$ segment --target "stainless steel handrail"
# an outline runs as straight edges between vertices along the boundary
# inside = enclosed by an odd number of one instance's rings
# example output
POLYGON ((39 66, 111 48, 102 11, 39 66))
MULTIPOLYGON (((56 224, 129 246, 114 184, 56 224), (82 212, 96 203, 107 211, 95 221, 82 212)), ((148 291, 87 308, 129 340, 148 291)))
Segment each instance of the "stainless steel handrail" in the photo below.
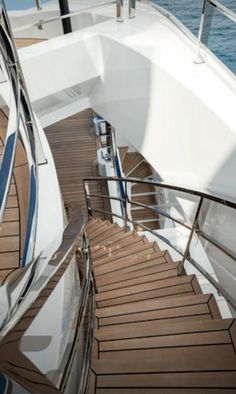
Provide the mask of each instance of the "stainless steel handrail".
MULTIPOLYGON (((228 292, 197 262, 191 257, 190 248, 194 234, 198 234, 199 230, 198 225, 199 217, 202 210, 203 203, 205 200, 212 201, 216 203, 224 205, 224 206, 236 209, 236 203, 232 201, 228 200, 212 195, 203 192, 176 186, 154 181, 146 180, 138 178, 99 177, 88 177, 83 180, 84 185, 85 197, 89 216, 93 216, 93 211, 107 215, 118 217, 121 217, 114 213, 98 209, 93 209, 91 203, 91 199, 94 195, 89 193, 89 182, 109 181, 129 183, 137 183, 150 185, 169 190, 180 192, 199 197, 199 202, 198 200, 194 219, 192 225, 188 227, 188 226, 175 218, 171 215, 167 213, 167 217, 190 230, 184 251, 181 250, 172 243, 165 237, 150 229, 144 225, 129 218, 125 218, 125 220, 134 224, 137 224, 144 229, 162 240, 182 256, 181 262, 179 266, 179 273, 182 274, 185 261, 188 261, 203 274, 212 285, 222 294, 232 307, 236 310, 236 302, 228 292)), ((236 261, 236 255, 211 237, 207 237, 201 231, 199 235, 206 239, 210 243, 215 246, 234 261, 236 261)), ((139 203, 132 202, 126 195, 127 203, 134 203, 139 205, 139 203)), ((101 198, 105 197, 109 199, 114 199, 114 197, 100 195, 101 198)), ((147 205, 140 204, 146 208, 153 208, 147 205)), ((162 215, 165 212, 161 212, 162 215)))
POLYGON ((86 344, 86 349, 81 371, 81 378, 79 384, 79 388, 78 393, 84 393, 86 385, 88 378, 89 369, 91 364, 92 348, 94 329, 95 307, 94 286, 89 248, 86 237, 84 232, 84 230, 82 234, 80 248, 84 262, 85 270, 85 274, 83 280, 81 293, 80 300, 80 305, 79 312, 76 325, 75 335, 69 356, 68 357, 68 361, 65 367, 62 379, 60 385, 60 389, 63 393, 67 384, 70 373, 71 368, 73 363, 76 350, 76 346, 80 339, 81 333, 83 326, 83 321, 87 303, 91 300, 90 314, 89 318, 88 333, 88 338, 86 344))
POLYGON ((38 196, 38 169, 39 159, 41 164, 46 162, 33 113, 27 91, 12 33, 7 13, 3 1, 1 7, 0 37, 1 36, 0 48, 9 82, 13 92, 8 123, 8 128, 6 138, 2 164, 0 171, 0 224, 3 217, 7 199, 8 192, 13 172, 13 168, 16 152, 16 141, 19 136, 23 143, 24 137, 29 143, 29 148, 24 147, 27 156, 30 178, 30 185, 29 206, 25 241, 21 264, 23 266, 33 259, 35 239, 37 224, 38 196))
POLYGON ((151 0, 139 0, 142 2, 147 4, 151 7, 156 10, 171 21, 179 29, 197 46, 196 55, 194 61, 196 64, 204 62, 204 57, 201 51, 201 46, 203 45, 207 46, 209 31, 210 33, 210 26, 212 15, 210 12, 209 19, 209 23, 207 27, 208 33, 204 28, 204 21, 206 17, 206 11, 212 8, 211 12, 215 9, 220 13, 235 23, 236 23, 236 13, 231 10, 227 7, 223 5, 220 1, 216 0, 204 0, 201 19, 197 38, 178 18, 176 18, 173 14, 162 7, 155 3, 151 0))
POLYGON ((235 13, 228 8, 226 7, 217 0, 204 0, 201 18, 200 23, 199 31, 198 35, 197 52, 195 63, 200 63, 204 62, 204 58, 202 53, 201 52, 201 47, 203 43, 206 47, 207 45, 211 28, 211 26, 213 15, 214 9, 215 9, 220 13, 235 23, 236 23, 236 13, 235 13))
POLYGON ((99 4, 83 8, 77 11, 71 12, 67 14, 63 15, 60 15, 53 17, 45 19, 41 19, 41 20, 35 23, 26 25, 13 29, 13 33, 16 33, 34 27, 40 27, 44 24, 50 23, 53 22, 60 20, 63 20, 69 17, 73 17, 78 15, 86 11, 87 11, 105 6, 113 4, 117 4, 117 0, 108 0, 110 1, 106 1, 99 3, 99 4))
POLYGON ((151 185, 158 187, 190 194, 196 196, 202 197, 229 207, 236 209, 236 202, 214 195, 205 192, 187 188, 181 186, 177 186, 173 185, 145 179, 132 177, 126 178, 128 177, 106 177, 98 176, 96 177, 87 177, 83 179, 84 183, 91 181, 99 181, 103 180, 112 181, 121 181, 127 183, 131 182, 136 183, 151 185))
POLYGON ((35 0, 36 7, 39 12, 42 8, 41 1, 42 0, 35 0))
MULTIPOLYGON (((16 33, 34 27, 42 28, 42 25, 60 20, 62 20, 66 19, 70 17, 74 17, 86 11, 87 11, 98 8, 108 5, 112 4, 116 4, 116 18, 118 22, 123 22, 124 18, 124 0, 111 0, 109 1, 104 1, 99 3, 99 4, 86 7, 77 11, 71 12, 66 14, 53 17, 45 19, 42 19, 38 22, 26 25, 13 29, 13 33, 16 33)), ((136 0, 129 0, 128 5, 128 14, 129 18, 134 18, 136 15, 136 0)), ((40 0, 36 0, 37 7, 38 11, 42 9, 40 0)))
POLYGON ((218 11, 231 20, 236 23, 236 13, 231 10, 227 7, 223 5, 220 1, 216 0, 205 0, 207 1, 218 10, 218 11))

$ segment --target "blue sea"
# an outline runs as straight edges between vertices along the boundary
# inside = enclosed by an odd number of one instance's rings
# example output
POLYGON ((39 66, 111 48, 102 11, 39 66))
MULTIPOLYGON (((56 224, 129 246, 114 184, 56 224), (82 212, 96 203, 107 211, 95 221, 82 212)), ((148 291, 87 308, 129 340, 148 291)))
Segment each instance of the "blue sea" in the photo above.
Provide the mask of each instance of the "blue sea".
MULTIPOLYGON (((209 38, 208 47, 236 74, 236 25, 226 17, 216 11, 215 10, 212 25, 212 26, 209 38)), ((154 0, 152 1, 165 8, 173 14, 197 36, 199 26, 203 0, 154 0)), ((5 0, 5 3, 8 9, 26 9, 35 5, 35 0, 5 0)), ((221 0, 221 3, 236 13, 236 0, 221 0)), ((41 0, 42 4, 50 0, 41 0)))
MULTIPOLYGON (((236 72, 236 24, 215 10, 212 22, 212 25, 209 37, 208 46, 235 74, 236 72)), ((155 3, 165 8, 178 18, 181 22, 189 28, 191 32, 197 35, 199 28, 201 12, 203 4, 203 0, 154 0, 155 3)), ((221 3, 236 13, 236 0, 220 0, 221 3)))

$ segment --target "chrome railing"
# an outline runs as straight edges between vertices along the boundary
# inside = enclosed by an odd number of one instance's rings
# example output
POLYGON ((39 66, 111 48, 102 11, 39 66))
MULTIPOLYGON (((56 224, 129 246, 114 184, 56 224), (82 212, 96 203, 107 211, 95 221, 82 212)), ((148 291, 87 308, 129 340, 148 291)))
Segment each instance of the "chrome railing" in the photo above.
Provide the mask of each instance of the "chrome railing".
POLYGON ((198 33, 197 41, 195 35, 191 33, 189 29, 176 17, 170 12, 166 9, 156 3, 151 0, 140 0, 141 2, 149 4, 152 8, 156 10, 174 23, 196 46, 196 55, 194 61, 196 64, 204 62, 204 53, 203 48, 207 46, 209 38, 213 16, 215 10, 230 20, 236 23, 236 13, 227 7, 223 5, 220 1, 216 0, 204 0, 198 33))
POLYGON ((236 203, 225 199, 202 192, 166 184, 137 178, 94 177, 90 177, 83 180, 87 208, 89 217, 92 217, 94 213, 104 214, 111 217, 114 216, 124 220, 124 224, 127 228, 129 223, 131 223, 140 227, 165 243, 181 256, 181 262, 179 268, 179 273, 182 274, 186 260, 199 271, 223 296, 230 305, 236 310, 236 299, 228 292, 226 288, 219 283, 191 254, 191 243, 195 235, 200 239, 204 239, 221 251, 225 255, 230 257, 236 263, 236 254, 221 243, 204 233, 200 227, 199 222, 200 216, 204 215, 203 203, 208 202, 213 202, 225 207, 236 209, 236 203), (177 218, 170 213, 166 212, 162 209, 137 202, 129 198, 128 194, 125 192, 125 198, 121 201, 125 202, 126 214, 121 217, 115 213, 95 208, 92 205, 92 199, 100 197, 102 199, 112 199, 121 200, 119 199, 108 195, 94 194, 90 193, 89 184, 93 182, 104 182, 105 179, 108 182, 122 182, 125 184, 136 184, 151 185, 157 188, 176 192, 185 193, 190 196, 194 196, 198 199, 194 217, 191 223, 187 224, 177 218), (155 230, 150 229, 142 223, 136 221, 130 218, 127 213, 127 208, 128 204, 132 206, 141 207, 155 212, 155 213, 168 219, 187 229, 189 233, 185 247, 182 250, 166 237, 155 230))
MULTIPOLYGON (((106 6, 114 4, 116 7, 116 12, 115 14, 117 22, 124 22, 124 0, 108 0, 106 1, 99 1, 98 4, 94 4, 90 6, 84 7, 75 11, 69 12, 49 18, 41 19, 37 22, 18 27, 13 29, 13 33, 17 33, 35 27, 42 29, 42 26, 49 23, 60 21, 64 21, 70 19, 68 18, 73 18, 85 12, 106 6)), ((133 19, 136 15, 136 0, 128 0, 128 17, 133 19)), ((41 10, 43 9, 40 2, 37 1, 37 9, 41 10)))
POLYGON ((4 144, 3 158, 1 163, 0 172, 0 223, 2 222, 5 210, 14 167, 14 163, 16 156, 16 146, 17 140, 21 140, 27 157, 29 173, 29 201, 26 234, 21 234, 25 239, 20 265, 22 267, 33 259, 37 222, 38 200, 38 164, 42 164, 46 162, 39 136, 34 116, 28 95, 23 75, 15 46, 10 24, 4 3, 1 1, 0 6, 1 19, 0 24, 0 52, 2 56, 4 69, 2 70, 5 76, 5 83, 8 83, 11 90, 11 99, 9 103, 9 112, 7 132, 4 144), (27 146, 24 146, 24 141, 28 141, 27 146))
POLYGON ((209 38, 214 10, 216 10, 223 15, 235 23, 236 23, 236 13, 235 13, 228 8, 226 7, 217 0, 204 0, 201 18, 200 22, 200 26, 198 36, 197 50, 197 54, 195 62, 197 63, 200 62, 200 63, 204 61, 204 57, 201 50, 202 45, 203 43, 206 47, 207 46, 209 38))
POLYGON ((35 0, 36 7, 39 12, 42 8, 41 1, 42 0, 35 0))

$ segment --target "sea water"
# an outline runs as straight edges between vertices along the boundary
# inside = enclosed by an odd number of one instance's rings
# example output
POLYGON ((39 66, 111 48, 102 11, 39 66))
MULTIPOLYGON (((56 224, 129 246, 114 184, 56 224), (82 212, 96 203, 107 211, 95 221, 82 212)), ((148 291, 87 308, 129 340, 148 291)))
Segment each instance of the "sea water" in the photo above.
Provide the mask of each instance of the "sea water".
MULTIPOLYGON (((208 46, 214 54, 222 60, 232 72, 236 73, 236 24, 221 14, 216 10, 214 10, 210 34, 209 37, 208 46)), ((203 4, 203 0, 152 0, 157 4, 165 8, 180 20, 184 25, 188 27, 191 32, 197 35, 199 29, 201 13, 203 4)), ((236 0, 220 0, 221 3, 236 13, 236 0)))

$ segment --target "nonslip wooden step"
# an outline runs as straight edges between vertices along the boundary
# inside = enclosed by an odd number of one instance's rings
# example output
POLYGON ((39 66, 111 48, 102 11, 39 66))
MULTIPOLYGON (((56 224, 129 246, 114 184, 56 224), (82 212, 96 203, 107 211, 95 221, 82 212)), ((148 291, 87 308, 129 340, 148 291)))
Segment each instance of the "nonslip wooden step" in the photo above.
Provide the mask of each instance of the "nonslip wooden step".
POLYGON ((116 394, 166 394, 171 393, 188 394, 221 393, 236 392, 236 327, 234 319, 222 319, 215 299, 212 294, 203 294, 195 275, 179 275, 179 263, 172 260, 168 252, 160 250, 156 244, 144 239, 135 234, 123 230, 118 234, 107 233, 104 239, 92 245, 91 252, 93 263, 93 271, 96 284, 96 317, 97 327, 95 331, 93 358, 90 379, 89 393, 104 394, 112 393, 116 394))
POLYGON ((133 170, 142 163, 144 159, 140 153, 138 152, 127 152, 125 158, 123 162, 122 168, 125 175, 131 174, 133 170))
POLYGON ((101 235, 101 233, 105 233, 104 232, 109 230, 114 229, 115 225, 114 225, 108 221, 104 221, 104 222, 97 224, 94 228, 89 231, 89 238, 91 243, 96 237, 101 235))
POLYGON ((127 153, 129 148, 128 146, 119 146, 118 149, 121 162, 121 164, 123 164, 127 153))
MULTIPOLYGON (((113 346, 111 341, 117 341, 116 346, 123 346, 122 342, 130 339, 137 340, 144 338, 153 338, 157 337, 165 340, 160 345, 165 347, 172 346, 171 341, 167 340, 166 336, 173 335, 177 339, 175 340, 184 339, 178 335, 205 333, 209 334, 218 333, 222 333, 225 329, 228 337, 235 328, 234 323, 235 325, 234 319, 219 319, 205 320, 191 321, 190 319, 187 321, 174 321, 176 320, 166 322, 165 320, 159 321, 149 321, 145 327, 143 322, 140 323, 126 324, 104 327, 95 330, 95 337, 100 343, 100 350, 103 348, 108 348, 113 346), (118 341, 122 341, 119 345, 118 341)), ((200 340, 196 337, 196 344, 200 340)), ((229 337, 226 342, 231 342, 229 337)), ((208 341, 212 341, 210 337, 208 341)))
MULTIPOLYGON (((203 371, 201 370, 168 372, 136 373, 121 372, 117 373, 119 363, 115 362, 112 365, 114 369, 110 368, 109 373, 101 372, 103 367, 105 367, 107 360, 97 361, 93 366, 93 372, 96 376, 96 394, 106 394, 110 393, 115 394, 186 394, 235 394, 236 376, 235 370, 225 370, 221 363, 221 370, 215 371, 209 370, 203 371), (115 364, 117 368, 115 371, 115 364)), ((234 359, 232 356, 231 362, 233 365, 234 359)))
POLYGON ((118 241, 115 245, 111 246, 113 247, 103 248, 98 252, 93 254, 93 255, 94 266, 96 266, 97 262, 107 257, 113 257, 117 254, 124 253, 128 250, 137 246, 137 247, 147 243, 147 240, 145 236, 139 237, 141 236, 135 236, 133 233, 126 238, 124 239, 119 243, 118 241))
POLYGON ((109 283, 110 279, 110 276, 122 274, 126 275, 128 273, 137 271, 141 269, 148 268, 159 265, 173 262, 169 255, 169 253, 165 251, 160 251, 156 252, 152 250, 151 253, 137 254, 133 254, 129 256, 119 259, 118 264, 116 260, 109 263, 104 266, 99 267, 94 269, 95 274, 97 283, 100 283, 100 281, 109 283))
POLYGON ((98 308, 96 311, 99 327, 117 325, 129 324, 131 330, 133 323, 142 322, 144 330, 148 321, 159 321, 163 320, 167 323, 170 321, 200 320, 217 319, 221 317, 220 313, 214 298, 211 294, 200 294, 196 295, 187 295, 183 297, 156 299, 141 301, 102 308, 98 308))
POLYGON ((99 308, 115 305, 125 304, 137 301, 140 301, 150 299, 154 299, 179 296, 187 294, 200 294, 201 290, 197 280, 194 275, 185 276, 169 278, 165 279, 156 280, 149 282, 118 289, 107 291, 101 292, 95 296, 95 299, 99 308))
POLYGON ((101 279, 101 280, 97 282, 97 288, 98 292, 107 291, 121 288, 135 285, 139 284, 167 278, 176 277, 179 273, 178 269, 179 265, 178 263, 173 263, 171 264, 161 264, 147 268, 140 269, 133 272, 132 271, 127 273, 118 275, 118 274, 110 276, 109 282, 105 281, 101 279))
POLYGON ((150 379, 150 375, 143 375, 139 381, 137 376, 137 385, 143 385, 143 381, 150 381, 149 387, 145 388, 136 387, 131 387, 130 380, 133 381, 136 377, 130 376, 130 378, 125 376, 122 380, 120 376, 118 379, 108 376, 109 384, 107 384, 106 377, 97 377, 96 383, 97 389, 91 388, 89 394, 162 394, 231 394, 235 393, 234 389, 235 385, 235 376, 234 372, 218 372, 214 373, 207 373, 179 374, 180 378, 179 388, 174 387, 172 388, 167 388, 163 387, 163 381, 170 381, 174 374, 165 374, 163 380, 161 376, 152 374, 153 379, 150 379), (187 376, 190 387, 183 388, 187 376), (208 380, 208 375, 211 383, 208 384, 209 388, 205 386, 205 381, 208 380), (151 388, 151 382, 159 376, 158 383, 157 385, 155 380, 151 388), (192 388, 191 383, 196 380, 196 388, 192 388), (223 382, 217 386, 220 388, 214 388, 214 383, 223 382), (120 388, 113 388, 116 387, 123 386, 120 388), (201 384, 202 388, 198 388, 201 384), (101 387, 101 380, 103 384, 101 387), (203 382, 201 381, 200 378, 202 378, 203 382), (106 383, 104 387, 104 382, 106 383))
POLYGON ((86 231, 88 234, 90 229, 91 229, 97 224, 102 222, 102 219, 98 218, 94 218, 90 220, 86 223, 86 231))
POLYGON ((129 176, 141 178, 146 178, 152 175, 152 172, 150 166, 147 162, 143 161, 139 163, 139 165, 134 168, 133 169, 129 174, 129 176))
POLYGON ((161 264, 165 264, 167 261, 164 252, 156 252, 152 249, 147 251, 149 252, 147 253, 133 254, 129 256, 125 256, 117 261, 112 261, 102 266, 96 267, 94 269, 94 273, 98 284, 100 280, 109 280, 109 275, 115 274, 132 272, 143 268, 147 268, 161 264))
POLYGON ((95 331, 95 337, 99 342, 99 359, 109 358, 114 359, 115 357, 119 358, 123 356, 122 352, 128 350, 134 351, 138 350, 149 349, 174 348, 181 347, 198 346, 222 344, 232 344, 231 332, 235 323, 234 319, 219 320, 176 322, 165 323, 151 322, 146 326, 145 330, 134 324, 131 330, 125 326, 119 327, 104 328, 95 331))
POLYGON ((121 228, 118 228, 117 225, 113 225, 104 229, 100 229, 100 233, 99 231, 93 238, 91 236, 90 241, 90 246, 92 251, 95 246, 99 246, 99 247, 103 245, 103 242, 105 242, 113 236, 115 236, 125 231, 121 228))
POLYGON ((122 251, 111 256, 106 257, 98 260, 93 264, 94 268, 95 275, 101 275, 101 274, 109 272, 110 268, 110 263, 114 263, 116 260, 117 267, 120 267, 121 262, 130 258, 132 258, 139 257, 143 255, 148 255, 158 251, 156 247, 156 243, 155 242, 151 243, 147 242, 149 243, 142 243, 137 246, 135 246, 123 252, 122 251))
POLYGON ((121 231, 117 231, 116 233, 112 234, 107 238, 97 242, 92 245, 90 243, 90 249, 92 254, 93 254, 102 249, 104 249, 110 247, 111 247, 116 244, 121 242, 122 240, 128 238, 126 237, 130 235, 134 232, 132 231, 124 231, 122 228, 121 231))

